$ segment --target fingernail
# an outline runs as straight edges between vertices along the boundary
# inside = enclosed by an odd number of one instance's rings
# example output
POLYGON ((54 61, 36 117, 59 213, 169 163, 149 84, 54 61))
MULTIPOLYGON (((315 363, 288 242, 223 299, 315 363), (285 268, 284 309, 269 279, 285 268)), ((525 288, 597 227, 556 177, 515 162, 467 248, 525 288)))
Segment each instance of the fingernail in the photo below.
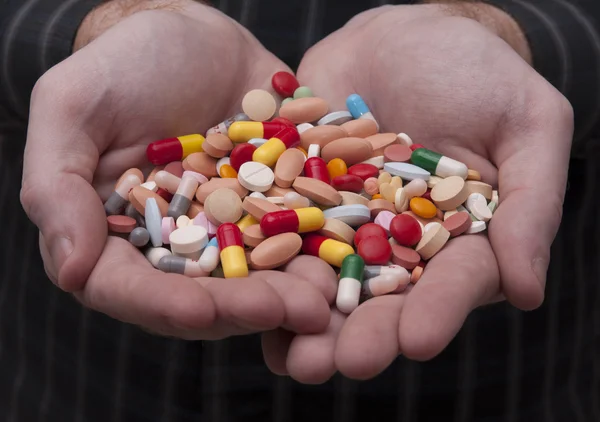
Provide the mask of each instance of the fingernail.
POLYGON ((532 268, 541 286, 545 288, 545 284, 548 267, 548 261, 541 257, 535 257, 532 262, 532 268))
POLYGON ((56 271, 58 276, 64 263, 73 251, 73 245, 70 239, 63 237, 57 237, 52 243, 50 247, 50 252, 54 265, 56 271))

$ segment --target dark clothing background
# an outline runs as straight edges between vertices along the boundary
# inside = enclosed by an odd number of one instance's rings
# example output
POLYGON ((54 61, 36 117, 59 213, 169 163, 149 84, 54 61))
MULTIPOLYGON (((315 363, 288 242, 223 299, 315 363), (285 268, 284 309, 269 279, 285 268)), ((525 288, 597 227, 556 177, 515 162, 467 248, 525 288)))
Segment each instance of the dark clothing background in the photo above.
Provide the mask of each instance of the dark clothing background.
MULTIPOLYGON (((598 249, 599 227, 596 198, 600 193, 600 145, 594 141, 600 108, 600 37, 599 33, 600 3, 596 0, 569 2, 565 0, 493 0, 520 21, 532 45, 536 68, 572 101, 576 113, 577 137, 571 166, 563 223, 554 245, 545 303, 538 311, 523 313, 501 303, 475 311, 451 345, 438 357, 427 363, 411 362, 401 357, 377 379, 358 383, 338 376, 322 386, 306 386, 270 374, 263 363, 258 335, 215 342, 189 342, 159 338, 80 307, 70 296, 61 292, 46 279, 38 249, 36 228, 29 222, 18 203, 29 94, 36 79, 49 67, 68 56, 77 26, 98 0, 0 0, 0 219, 3 238, 0 257, 0 421, 104 422, 111 421, 277 421, 344 422, 385 420, 408 421, 503 421, 600 422, 600 293, 598 249)), ((217 6, 253 31, 266 47, 294 67, 305 50, 361 11, 387 3, 383 1, 303 0, 274 1, 231 0, 218 2, 217 6)))

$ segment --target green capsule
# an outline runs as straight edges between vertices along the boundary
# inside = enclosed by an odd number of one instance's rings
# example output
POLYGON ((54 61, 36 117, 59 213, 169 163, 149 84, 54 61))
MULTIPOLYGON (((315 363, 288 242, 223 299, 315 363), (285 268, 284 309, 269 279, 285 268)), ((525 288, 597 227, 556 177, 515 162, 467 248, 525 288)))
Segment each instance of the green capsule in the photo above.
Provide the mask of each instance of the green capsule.
POLYGON ((468 169, 465 164, 425 148, 419 148, 414 150, 411 156, 411 162, 415 165, 424 169, 431 173, 444 178, 452 176, 458 176, 466 180, 468 173, 468 169))
POLYGON ((300 86, 300 87, 296 89, 293 95, 293 99, 306 98, 310 97, 314 97, 314 95, 309 87, 304 86, 300 86))
POLYGON ((346 278, 350 278, 355 279, 362 283, 363 279, 363 276, 365 264, 363 258, 356 254, 352 254, 345 257, 342 264, 340 275, 340 279, 346 278))

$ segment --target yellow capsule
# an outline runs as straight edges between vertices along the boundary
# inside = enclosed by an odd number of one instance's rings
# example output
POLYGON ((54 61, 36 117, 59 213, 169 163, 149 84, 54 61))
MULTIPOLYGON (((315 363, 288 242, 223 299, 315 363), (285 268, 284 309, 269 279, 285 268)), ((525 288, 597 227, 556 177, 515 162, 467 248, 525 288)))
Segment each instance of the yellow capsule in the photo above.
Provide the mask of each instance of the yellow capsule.
POLYGON ((177 138, 181 144, 182 150, 182 160, 191 154, 197 152, 203 152, 202 146, 205 140, 204 136, 197 134, 181 136, 177 138))
POLYGON ((227 164, 223 164, 220 169, 219 174, 221 178, 237 178, 238 175, 236 171, 231 165, 227 164))
POLYGON ((248 277, 248 267, 246 257, 244 250, 241 246, 233 245, 227 247, 220 252, 220 258, 225 278, 248 277))
POLYGON ((320 245, 319 250, 319 257, 331 265, 341 268, 344 258, 349 255, 354 254, 354 250, 353 247, 345 243, 332 239, 327 239, 320 245))
POLYGON ((273 167, 276 163, 278 159, 283 153, 287 148, 285 144, 280 139, 276 138, 271 138, 264 144, 254 151, 252 158, 253 161, 261 163, 269 167, 273 167))
POLYGON ((325 222, 325 218, 322 210, 318 208, 314 207, 303 208, 295 209, 298 219, 298 233, 304 233, 316 231, 322 228, 325 222))
POLYGON ((346 163, 342 159, 338 158, 333 158, 335 159, 330 160, 327 165, 327 169, 330 177, 332 179, 337 176, 345 175, 348 171, 346 163))
POLYGON ((259 220, 258 222, 252 215, 248 214, 247 215, 243 217, 239 220, 236 223, 242 233, 244 232, 246 228, 252 225, 259 224, 259 220))
POLYGON ((375 193, 372 197, 373 201, 375 199, 383 199, 382 195, 378 193, 376 195, 375 193))
POLYGON ((435 205, 430 201, 425 198, 419 197, 415 197, 410 200, 410 207, 411 211, 418 216, 424 218, 434 218, 437 214, 437 209, 435 205))
POLYGON ((242 142, 246 142, 253 138, 262 138, 264 133, 263 128, 263 124, 260 122, 255 122, 241 121, 232 123, 228 130, 227 134, 231 141, 237 143, 242 142))

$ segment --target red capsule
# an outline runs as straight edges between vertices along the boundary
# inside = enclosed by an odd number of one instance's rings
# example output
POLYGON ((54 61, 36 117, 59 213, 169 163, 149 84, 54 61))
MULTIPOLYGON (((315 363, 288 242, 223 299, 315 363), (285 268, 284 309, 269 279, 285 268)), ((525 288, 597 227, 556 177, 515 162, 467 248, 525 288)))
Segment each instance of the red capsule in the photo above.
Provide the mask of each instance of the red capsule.
POLYGON ((354 242, 355 246, 359 245, 361 241, 368 237, 376 236, 381 238, 388 239, 385 229, 381 226, 377 224, 373 223, 368 223, 363 225, 357 230, 354 238, 354 242))
POLYGON ((300 223, 298 215, 294 210, 283 210, 281 211, 276 211, 265 214, 261 219, 260 224, 261 230, 264 236, 269 237, 284 233, 298 233, 300 223))
POLYGON ((230 246, 244 246, 243 239, 241 231, 238 226, 232 223, 225 223, 220 225, 217 231, 216 235, 218 244, 221 251, 230 246))
POLYGON ((293 122, 286 118, 282 117, 277 117, 273 119, 272 118, 271 122, 284 124, 284 125, 295 128, 296 126, 293 122))
POLYGON ((166 201, 170 203, 173 197, 173 194, 161 188, 158 188, 156 192, 156 194, 163 198, 166 201))
POLYGON ((330 185, 330 179, 328 170, 326 162, 322 158, 318 157, 311 157, 305 161, 304 168, 304 175, 307 177, 317 179, 322 181, 330 185))
POLYGON ((408 214, 397 214, 392 220, 390 224, 390 232, 393 238, 401 245, 410 247, 418 243, 422 236, 421 226, 417 220, 408 214))
POLYGON ((391 257, 392 249, 388 240, 379 236, 372 236, 366 238, 361 241, 357 248, 357 252, 363 259, 367 265, 387 265, 391 257))
POLYGON ((294 75, 288 72, 281 71, 274 74, 271 81, 273 89, 280 95, 285 98, 289 97, 293 97, 294 91, 300 86, 299 83, 294 75))
POLYGON ((414 151, 417 149, 422 148, 426 148, 423 145, 419 144, 414 144, 410 146, 410 148, 413 152, 414 151))
POLYGON ((230 155, 230 165, 238 172, 241 165, 247 162, 252 161, 253 152, 258 148, 251 144, 246 143, 242 143, 235 146, 230 155))
POLYGON ((371 177, 378 177, 379 173, 379 169, 375 166, 371 164, 363 163, 352 165, 352 166, 348 168, 348 174, 354 175, 360 177, 364 181, 371 177))
POLYGON ((332 180, 331 184, 336 190, 341 191, 348 191, 352 192, 357 193, 361 192, 363 188, 363 180, 359 177, 354 175, 348 174, 337 176, 332 180))
POLYGON ((292 148, 300 144, 300 136, 295 126, 293 127, 287 127, 283 129, 272 137, 278 139, 285 145, 286 149, 292 148))

